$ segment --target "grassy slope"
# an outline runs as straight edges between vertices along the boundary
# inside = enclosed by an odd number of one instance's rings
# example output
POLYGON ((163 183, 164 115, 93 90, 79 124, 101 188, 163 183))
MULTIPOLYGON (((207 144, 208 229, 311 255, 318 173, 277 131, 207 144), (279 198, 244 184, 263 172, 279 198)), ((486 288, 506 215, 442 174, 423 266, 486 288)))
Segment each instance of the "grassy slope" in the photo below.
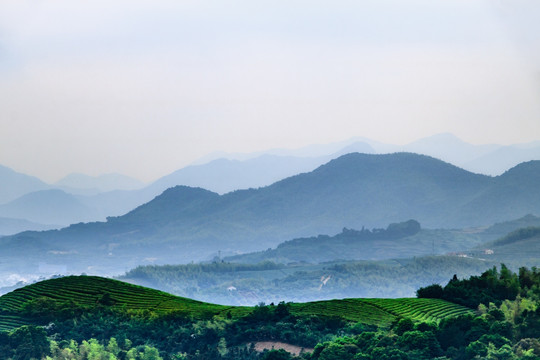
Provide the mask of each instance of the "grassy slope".
POLYGON ((76 304, 91 307, 97 305, 100 297, 105 294, 109 294, 113 307, 132 310, 150 310, 162 315, 173 311, 189 314, 196 318, 205 318, 223 313, 230 312, 233 317, 238 317, 250 312, 250 308, 226 306, 206 303, 176 296, 160 291, 110 279, 92 276, 69 276, 62 278, 47 280, 21 288, 0 297, 0 329, 9 329, 25 323, 24 319, 18 315, 27 301, 41 297, 46 297, 60 301, 72 301, 76 304))
MULTIPOLYGON (((46 297, 60 301, 72 301, 77 304, 90 307, 95 306, 104 294, 109 295, 113 307, 131 310, 150 310, 160 314, 178 312, 191 315, 194 319, 231 314, 233 319, 248 314, 254 308, 217 305, 175 296, 167 293, 110 279, 91 276, 71 276, 48 280, 27 286, 0 297, 0 330, 8 330, 28 323, 20 314, 26 302, 41 297, 46 297)), ((298 315, 317 315, 342 317, 347 320, 377 325, 388 325, 398 317, 406 317, 420 321, 437 321, 445 317, 468 313, 471 310, 455 304, 436 299, 422 299, 407 298, 403 299, 346 299, 292 304, 291 311, 298 315)))
POLYGON ((303 303, 296 303, 292 305, 292 312, 298 314, 311 314, 342 317, 347 320, 368 324, 384 326, 388 325, 393 322, 396 318, 403 317, 409 318, 415 321, 436 322, 445 317, 463 315, 471 312, 472 310, 459 305, 438 299, 424 299, 410 298, 390 299, 384 298, 366 299, 360 298, 358 299, 352 299, 334 300, 303 303))

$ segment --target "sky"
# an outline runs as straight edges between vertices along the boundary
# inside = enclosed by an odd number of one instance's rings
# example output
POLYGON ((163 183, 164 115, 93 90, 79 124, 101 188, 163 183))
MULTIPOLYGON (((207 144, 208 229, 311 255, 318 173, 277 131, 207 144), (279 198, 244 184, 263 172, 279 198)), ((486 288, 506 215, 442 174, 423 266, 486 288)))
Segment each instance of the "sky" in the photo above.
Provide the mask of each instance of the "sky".
POLYGON ((510 144, 540 140, 540 21, 540 2, 535 0, 335 0, 331 1, 263 0, 173 0, 103 0, 83 1, 61 0, 1 0, 0 5, 0 164, 51 182, 73 172, 95 175, 117 172, 148 182, 189 164, 213 151, 250 152, 273 148, 296 148, 362 137, 393 144, 403 144, 438 133, 449 132, 472 144, 510 144))

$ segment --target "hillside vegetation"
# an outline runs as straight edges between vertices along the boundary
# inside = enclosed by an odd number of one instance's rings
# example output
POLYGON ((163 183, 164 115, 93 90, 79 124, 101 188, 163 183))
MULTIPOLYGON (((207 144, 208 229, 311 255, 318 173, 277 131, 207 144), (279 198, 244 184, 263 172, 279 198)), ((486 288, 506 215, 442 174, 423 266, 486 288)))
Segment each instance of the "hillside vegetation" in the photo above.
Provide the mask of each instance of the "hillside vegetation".
POLYGON ((351 299, 304 303, 284 303, 246 307, 234 307, 210 304, 174 296, 163 292, 110 279, 91 276, 68 276, 44 281, 19 289, 0 297, 0 359, 34 359, 49 354, 55 359, 81 359, 102 358, 151 359, 194 359, 255 359, 260 357, 255 349, 245 345, 258 341, 280 341, 302 347, 313 348, 321 338, 327 338, 336 333, 355 333, 364 329, 389 328, 405 317, 414 323, 432 322, 437 323, 451 317, 473 314, 471 309, 439 299, 351 299))
POLYGON ((538 306, 540 278, 539 270, 522 268, 517 275, 503 265, 500 270, 494 268, 476 277, 461 280, 454 277, 444 288, 432 286, 418 290, 419 298, 385 299, 349 299, 302 303, 284 303, 237 308, 199 302, 108 279, 87 276, 53 279, 31 285, 0 297, 0 314, 5 331, 0 331, 0 359, 56 359, 203 360, 256 360, 285 359, 324 360, 334 359, 347 360, 408 360, 531 359, 540 357, 540 310, 538 306), (255 341, 301 351, 295 356, 283 350, 257 351, 255 341), (477 306, 477 310, 454 303, 473 300, 469 306, 477 306))
MULTIPOLYGON (((215 316, 235 319, 253 312, 254 307, 225 306, 207 303, 172 295, 164 292, 111 279, 92 276, 69 276, 39 282, 16 290, 0 297, 0 329, 10 329, 26 323, 31 324, 34 318, 45 317, 53 321, 56 314, 62 316, 66 312, 71 313, 75 309, 90 309, 97 306, 102 306, 115 310, 126 310, 133 313, 142 312, 151 312, 159 316, 171 314, 186 316, 195 319, 209 319, 215 316)), ((373 325, 388 325, 397 318, 406 317, 418 320, 438 321, 446 317, 467 313, 467 308, 438 300, 413 299, 356 299, 324 301, 315 303, 291 304, 291 312, 298 315, 332 316, 373 325)))

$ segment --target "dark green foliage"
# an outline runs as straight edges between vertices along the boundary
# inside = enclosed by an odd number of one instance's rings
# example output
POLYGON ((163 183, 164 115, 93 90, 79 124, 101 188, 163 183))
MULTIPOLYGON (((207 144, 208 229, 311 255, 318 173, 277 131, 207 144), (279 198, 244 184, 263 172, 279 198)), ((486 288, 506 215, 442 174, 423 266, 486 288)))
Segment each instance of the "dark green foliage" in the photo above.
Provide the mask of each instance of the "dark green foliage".
POLYGON ((104 293, 99 295, 96 300, 97 304, 105 306, 110 306, 114 305, 116 301, 113 299, 112 295, 108 292, 104 292, 104 293))
POLYGON ((43 328, 32 326, 22 326, 9 333, 9 339, 10 349, 1 355, 5 358, 10 357, 10 353, 14 360, 27 360, 36 359, 49 354, 50 344, 49 340, 45 331, 43 328))
POLYGON ((523 356, 525 352, 532 352, 532 357, 531 355, 526 359, 536 359, 540 358, 540 343, 537 339, 531 338, 523 338, 517 342, 514 346, 515 351, 517 356, 523 356))
POLYGON ((442 290, 436 285, 432 285, 426 288, 422 288, 417 291, 417 297, 423 297, 440 298, 470 307, 475 309, 480 304, 487 305, 492 302, 500 305, 501 302, 506 299, 514 300, 520 292, 527 292, 533 283, 533 278, 539 278, 535 269, 530 273, 522 269, 520 277, 514 273, 503 264, 499 273, 495 267, 486 271, 481 276, 473 276, 468 279, 459 280, 455 276, 442 290), (519 283, 521 279, 524 283, 519 283))
POLYGON ((409 318, 405 318, 400 320, 399 320, 394 328, 394 332, 398 335, 402 336, 405 332, 410 331, 414 329, 414 322, 409 318))
POLYGON ((355 345, 354 359, 367 359, 371 360, 388 359, 451 359, 455 360, 478 359, 540 359, 540 344, 537 339, 540 335, 540 311, 538 294, 530 291, 530 287, 538 286, 537 280, 538 276, 537 270, 520 269, 519 276, 502 266, 500 271, 492 269, 478 279, 459 280, 456 278, 450 281, 457 288, 461 285, 491 294, 496 294, 504 304, 499 308, 492 304, 482 309, 482 315, 476 314, 445 318, 438 323, 413 323, 405 319, 398 321, 391 331, 364 332, 353 337, 343 337, 317 345, 311 359, 323 359, 323 350, 328 349, 336 349, 335 353, 347 358, 347 354, 341 352, 346 344, 355 345), (508 291, 517 280, 519 285, 518 290, 525 299, 508 300, 516 297, 514 291, 508 291), (519 306, 521 302, 531 304, 537 302, 532 311, 519 306), (504 298, 505 294, 510 298, 504 298))
MULTIPOLYGON (((478 341, 479 341, 487 345, 491 343, 493 344, 498 348, 502 347, 504 345, 511 345, 511 341, 506 337, 495 331, 494 332, 489 334, 485 334, 480 337, 478 341)), ((512 336, 511 332, 510 334, 506 335, 510 335, 510 339, 512 336)))
POLYGON ((399 340, 399 347, 405 351, 410 352, 414 352, 420 355, 425 358, 433 358, 442 355, 442 350, 438 341, 433 332, 429 331, 421 332, 423 331, 414 330, 416 331, 410 331, 404 332, 401 336, 399 340))
POLYGON ((432 284, 432 285, 418 289, 417 292, 417 297, 420 298, 443 298, 444 292, 443 288, 438 284, 432 284))
POLYGON ((228 344, 241 344, 247 340, 254 341, 281 341, 307 347, 312 347, 316 345, 321 336, 333 334, 346 327, 347 323, 342 317, 331 317, 321 313, 297 312, 293 315, 291 308, 294 304, 289 304, 281 303, 276 306, 272 305, 265 306, 261 304, 255 307, 253 312, 239 319, 232 324, 229 330, 231 330, 227 337, 228 344))
POLYGON ((342 344, 334 342, 328 344, 317 354, 315 358, 322 360, 352 360, 354 355, 357 351, 357 347, 351 344, 342 344))
POLYGON ((25 318, 35 319, 37 324, 41 325, 45 325, 55 319, 65 319, 80 315, 85 309, 85 307, 78 305, 72 300, 63 300, 55 299, 45 296, 42 296, 33 298, 23 303, 21 309, 21 313, 25 318))
POLYGON ((291 354, 286 351, 282 349, 278 349, 280 350, 271 350, 263 353, 263 355, 259 358, 262 360, 288 360, 292 359, 291 354))
POLYGON ((413 330, 409 330, 399 334, 395 332, 365 332, 353 337, 344 337, 317 345, 311 359, 324 359, 326 353, 347 358, 376 360, 383 359, 471 359, 477 356, 484 358, 490 353, 492 357, 496 354, 512 356, 518 351, 523 352, 534 348, 535 342, 528 341, 522 343, 520 351, 518 345, 513 347, 513 340, 493 331, 493 324, 488 320, 479 317, 467 316, 444 320, 438 325, 423 327, 418 326, 413 330), (346 348, 350 350, 350 354, 344 351, 346 348))
POLYGON ((517 324, 517 331, 520 337, 525 338, 533 338, 540 337, 540 307, 533 311, 524 311, 521 322, 517 324))

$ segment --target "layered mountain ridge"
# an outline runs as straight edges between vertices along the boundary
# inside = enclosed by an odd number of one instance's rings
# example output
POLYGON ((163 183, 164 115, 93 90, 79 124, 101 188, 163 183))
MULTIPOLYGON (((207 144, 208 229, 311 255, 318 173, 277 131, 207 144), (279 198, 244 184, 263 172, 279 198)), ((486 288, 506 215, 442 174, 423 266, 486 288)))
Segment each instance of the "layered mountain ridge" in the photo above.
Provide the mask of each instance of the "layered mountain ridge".
MULTIPOLYGON (((0 250, 15 249, 23 242, 37 253, 67 254, 79 258, 81 266, 91 263, 96 259, 105 260, 113 264, 121 257, 124 267, 135 266, 149 260, 164 263, 178 263, 209 259, 219 251, 225 255, 263 250, 290 239, 318 234, 336 234, 345 227, 354 229, 379 227, 413 218, 421 223, 423 228, 458 228, 488 225, 509 219, 540 213, 540 192, 534 180, 540 176, 540 162, 534 161, 519 166, 497 177, 474 174, 428 156, 406 153, 375 155, 352 153, 335 159, 311 172, 290 177, 263 188, 236 191, 222 195, 204 189, 181 186, 170 188, 151 201, 122 216, 108 218, 106 222, 76 224, 58 231, 28 232, 1 239, 0 250)), ((65 261, 60 255, 54 261, 65 261)))

